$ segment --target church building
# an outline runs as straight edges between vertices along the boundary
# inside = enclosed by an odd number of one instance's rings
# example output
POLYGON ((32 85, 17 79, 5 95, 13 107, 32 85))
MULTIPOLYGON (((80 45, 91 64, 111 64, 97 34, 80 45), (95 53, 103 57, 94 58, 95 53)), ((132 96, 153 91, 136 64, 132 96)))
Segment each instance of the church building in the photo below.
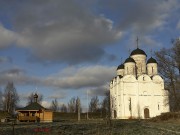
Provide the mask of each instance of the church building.
POLYGON ((164 81, 162 77, 158 74, 158 65, 157 61, 153 58, 149 58, 146 62, 147 57, 146 53, 142 50, 137 47, 137 49, 133 50, 130 55, 129 58, 126 59, 124 63, 119 65, 117 68, 117 75, 110 83, 110 100, 111 118, 114 119, 138 119, 136 118, 144 119, 152 117, 154 117, 161 114, 162 113, 169 112, 169 95, 168 91, 164 89, 164 81))

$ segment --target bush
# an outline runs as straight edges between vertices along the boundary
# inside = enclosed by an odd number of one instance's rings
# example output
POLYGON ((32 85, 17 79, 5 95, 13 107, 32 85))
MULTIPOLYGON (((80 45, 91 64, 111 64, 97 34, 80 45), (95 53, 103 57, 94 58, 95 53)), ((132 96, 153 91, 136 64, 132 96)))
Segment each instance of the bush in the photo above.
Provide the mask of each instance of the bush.
POLYGON ((180 119, 180 112, 166 112, 168 113, 163 113, 160 115, 150 119, 150 120, 155 121, 166 121, 172 119, 180 119))

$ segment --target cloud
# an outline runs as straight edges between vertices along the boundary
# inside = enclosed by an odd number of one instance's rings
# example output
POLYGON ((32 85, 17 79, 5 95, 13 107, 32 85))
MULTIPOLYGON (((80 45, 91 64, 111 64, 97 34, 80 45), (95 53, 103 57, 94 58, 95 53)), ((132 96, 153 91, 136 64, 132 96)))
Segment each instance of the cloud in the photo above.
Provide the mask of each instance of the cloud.
POLYGON ((65 96, 67 96, 65 92, 60 91, 56 91, 51 95, 47 97, 50 99, 63 99, 67 97, 65 96))
POLYGON ((58 94, 58 90, 62 91, 65 90, 91 89, 92 91, 96 91, 96 94, 100 94, 101 95, 104 93, 105 87, 109 82, 115 75, 115 67, 111 67, 99 65, 95 65, 97 66, 90 66, 78 68, 76 67, 70 67, 63 70, 58 73, 51 75, 46 75, 48 76, 41 78, 43 77, 32 76, 28 75, 23 69, 15 68, 10 69, 3 71, 0 72, 0 84, 5 84, 8 82, 13 82, 17 85, 34 85, 34 84, 45 87, 54 88, 55 93, 49 96, 48 98, 53 98, 63 99, 66 95, 66 93, 62 93, 58 94))
POLYGON ((16 42, 16 41, 18 37, 16 33, 12 31, 7 29, 0 23, 0 49, 6 48, 7 47, 13 43, 16 42))
POLYGON ((114 77, 115 73, 114 74, 115 68, 116 67, 110 67, 97 65, 97 66, 82 67, 77 69, 72 67, 65 69, 58 74, 49 76, 43 81, 45 85, 50 86, 54 86, 59 88, 68 89, 79 89, 87 87, 91 88, 92 87, 98 87, 103 85, 107 83, 114 77))
POLYGON ((0 63, 12 63, 12 58, 3 56, 0 56, 0 63))
POLYGON ((101 96, 105 96, 106 92, 110 91, 109 90, 109 88, 108 84, 107 84, 94 88, 88 90, 88 95, 92 97, 94 96, 98 96, 96 95, 101 96))
POLYGON ((180 29, 180 20, 179 20, 176 27, 178 29, 180 29))
POLYGON ((96 62, 100 60, 104 57, 108 58, 113 56, 106 53, 103 48, 108 44, 114 42, 118 40, 123 36, 122 32, 116 29, 113 24, 113 21, 101 15, 96 15, 89 10, 85 8, 80 4, 72 0, 55 0, 51 1, 47 0, 40 0, 36 1, 32 0, 33 1, 24 1, 17 4, 9 2, 8 4, 3 2, 4 6, 9 7, 9 4, 15 4, 12 6, 16 6, 16 9, 12 10, 14 12, 9 15, 13 26, 13 31, 18 35, 17 42, 16 42, 19 47, 28 48, 31 52, 35 59, 37 58, 43 61, 59 61, 71 64, 83 63, 96 62))
POLYGON ((162 0, 158 1, 154 0, 149 1, 137 0, 133 1, 115 0, 110 1, 106 0, 100 0, 91 2, 87 1, 59 0, 39 0, 23 1, 15 0, 12 2, 7 0, 7 2, 2 2, 0 6, 1 8, 1 12, 5 14, 12 24, 12 29, 7 29, 1 25, 0 28, 0 40, 2 36, 0 47, 1 49, 15 42, 20 47, 27 48, 32 53, 31 61, 57 62, 72 64, 87 63, 96 63, 104 58, 111 59, 113 56, 104 51, 104 47, 113 43, 121 39, 121 38, 126 32, 126 36, 137 36, 142 37, 158 30, 161 32, 168 23, 168 19, 172 17, 173 13, 179 9, 179 5, 177 0, 172 1, 168 0, 162 0), (86 9, 85 5, 91 5, 86 9), (11 10, 8 9, 12 6, 11 10))
POLYGON ((51 103, 47 101, 42 101, 42 103, 41 103, 43 107, 48 108, 51 106, 51 103))
POLYGON ((40 82, 40 78, 31 76, 28 76, 25 71, 26 70, 24 70, 20 68, 10 68, 12 69, 8 69, 0 72, 0 84, 4 85, 5 84, 8 82, 13 82, 17 85, 28 85, 37 84, 35 83, 40 82))
POLYGON ((148 33, 153 31, 154 30, 161 29, 166 25, 167 21, 167 19, 169 19, 173 13, 175 11, 180 8, 179 2, 176 0, 172 1, 168 0, 162 0, 158 1, 154 0, 149 1, 139 0, 132 1, 116 0, 109 1, 107 0, 100 0, 100 1, 99 5, 106 10, 109 9, 110 13, 117 17, 119 28, 125 30, 129 29, 133 31, 131 32, 136 34, 136 35, 148 33))

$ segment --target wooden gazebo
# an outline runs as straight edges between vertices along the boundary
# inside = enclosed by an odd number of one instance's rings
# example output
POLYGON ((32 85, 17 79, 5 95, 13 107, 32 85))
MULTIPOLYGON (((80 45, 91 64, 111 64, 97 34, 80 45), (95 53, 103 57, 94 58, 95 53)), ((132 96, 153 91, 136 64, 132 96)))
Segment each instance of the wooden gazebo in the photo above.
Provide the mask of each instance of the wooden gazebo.
POLYGON ((53 112, 51 110, 47 109, 40 105, 37 101, 38 96, 36 93, 34 96, 34 102, 23 108, 19 108, 15 110, 18 112, 18 115, 17 119, 21 122, 52 122, 53 120, 53 112))

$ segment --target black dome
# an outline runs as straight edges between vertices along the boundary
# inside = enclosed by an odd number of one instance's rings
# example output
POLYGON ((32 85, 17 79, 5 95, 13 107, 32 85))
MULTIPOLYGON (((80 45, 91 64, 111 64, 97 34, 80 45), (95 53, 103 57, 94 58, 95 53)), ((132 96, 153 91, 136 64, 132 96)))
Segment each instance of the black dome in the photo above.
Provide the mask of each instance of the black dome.
POLYGON ((38 98, 37 92, 36 94, 35 92, 34 98, 38 98))
POLYGON ((118 66, 117 69, 117 70, 122 69, 124 69, 124 65, 122 64, 118 66))
POLYGON ((152 57, 148 59, 147 64, 150 63, 157 63, 157 61, 153 58, 152 57))
POLYGON ((130 57, 126 59, 125 62, 126 63, 131 62, 135 63, 134 59, 130 57))
POLYGON ((142 50, 138 48, 134 50, 133 50, 130 55, 130 56, 138 54, 146 55, 147 56, 145 52, 142 50))

